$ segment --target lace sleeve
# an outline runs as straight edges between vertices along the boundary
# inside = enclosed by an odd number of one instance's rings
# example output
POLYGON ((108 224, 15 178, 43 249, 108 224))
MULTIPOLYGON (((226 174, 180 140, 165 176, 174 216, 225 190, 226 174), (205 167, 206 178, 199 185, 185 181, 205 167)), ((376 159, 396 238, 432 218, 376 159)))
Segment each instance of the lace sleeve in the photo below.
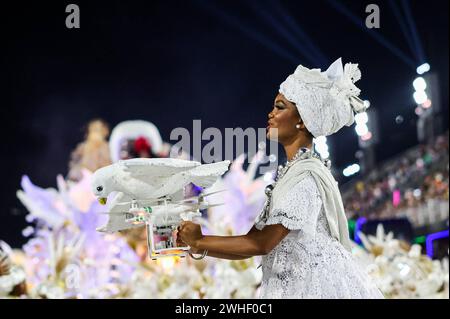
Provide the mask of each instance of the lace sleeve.
POLYGON ((301 230, 305 233, 314 234, 320 210, 322 206, 322 201, 316 184, 314 178, 310 175, 292 188, 288 193, 283 196, 278 205, 273 207, 265 224, 267 225, 280 224, 290 230, 301 230))

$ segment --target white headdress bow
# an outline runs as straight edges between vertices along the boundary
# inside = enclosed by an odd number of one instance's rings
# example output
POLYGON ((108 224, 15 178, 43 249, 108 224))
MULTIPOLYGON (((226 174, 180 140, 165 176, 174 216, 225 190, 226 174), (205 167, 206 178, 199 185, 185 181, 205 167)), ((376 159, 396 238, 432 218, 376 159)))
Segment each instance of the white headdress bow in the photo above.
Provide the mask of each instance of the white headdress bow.
POLYGON ((346 63, 344 69, 342 65, 342 59, 338 58, 324 73, 328 79, 333 82, 333 86, 331 87, 330 92, 336 99, 340 100, 344 103, 348 102, 356 114, 357 113, 364 112, 367 108, 362 100, 358 98, 361 91, 356 87, 354 83, 361 79, 361 73, 358 67, 358 64, 346 63))

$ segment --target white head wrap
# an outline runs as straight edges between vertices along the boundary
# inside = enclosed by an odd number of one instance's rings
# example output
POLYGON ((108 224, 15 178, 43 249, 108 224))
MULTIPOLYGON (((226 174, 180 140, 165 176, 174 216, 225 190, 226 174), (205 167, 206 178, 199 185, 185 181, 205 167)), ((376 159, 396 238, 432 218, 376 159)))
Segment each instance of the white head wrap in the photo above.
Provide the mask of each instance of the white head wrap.
POLYGON ((296 104, 298 111, 308 131, 315 137, 331 135, 341 129, 344 125, 349 126, 354 123, 354 113, 359 113, 364 112, 367 108, 362 100, 358 98, 360 90, 353 84, 361 78, 361 73, 357 64, 347 63, 344 68, 340 57, 324 73, 319 69, 309 69, 299 65, 293 74, 288 77, 280 86, 279 92, 284 95, 286 99, 296 104))

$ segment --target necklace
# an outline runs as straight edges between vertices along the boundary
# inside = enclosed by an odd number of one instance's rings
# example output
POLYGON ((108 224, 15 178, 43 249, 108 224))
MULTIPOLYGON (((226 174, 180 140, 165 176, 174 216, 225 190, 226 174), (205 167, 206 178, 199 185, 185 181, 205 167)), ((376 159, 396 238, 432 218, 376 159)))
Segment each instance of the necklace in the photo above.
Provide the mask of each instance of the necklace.
POLYGON ((331 161, 327 159, 322 159, 318 153, 312 151, 305 147, 301 147, 297 152, 292 159, 287 161, 285 165, 280 165, 278 168, 274 183, 268 185, 265 189, 265 193, 267 197, 263 210, 258 220, 267 220, 269 213, 273 190, 277 184, 286 174, 289 169, 296 163, 301 160, 311 158, 316 158, 322 161, 322 162, 329 170, 331 167, 331 161))

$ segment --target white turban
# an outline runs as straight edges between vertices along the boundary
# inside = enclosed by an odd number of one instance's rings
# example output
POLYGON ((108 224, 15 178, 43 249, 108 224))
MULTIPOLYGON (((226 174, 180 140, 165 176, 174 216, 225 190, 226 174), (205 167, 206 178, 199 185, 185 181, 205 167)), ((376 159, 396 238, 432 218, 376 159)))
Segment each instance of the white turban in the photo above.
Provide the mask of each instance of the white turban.
POLYGON ((299 65, 293 74, 288 77, 280 86, 279 92, 285 96, 285 98, 295 104, 304 123, 309 132, 315 137, 331 135, 341 129, 344 125, 349 126, 354 123, 354 113, 364 112, 367 108, 362 100, 358 98, 360 90, 353 84, 361 78, 361 73, 357 64, 347 63, 344 68, 340 57, 324 72, 319 69, 309 69, 299 65))

